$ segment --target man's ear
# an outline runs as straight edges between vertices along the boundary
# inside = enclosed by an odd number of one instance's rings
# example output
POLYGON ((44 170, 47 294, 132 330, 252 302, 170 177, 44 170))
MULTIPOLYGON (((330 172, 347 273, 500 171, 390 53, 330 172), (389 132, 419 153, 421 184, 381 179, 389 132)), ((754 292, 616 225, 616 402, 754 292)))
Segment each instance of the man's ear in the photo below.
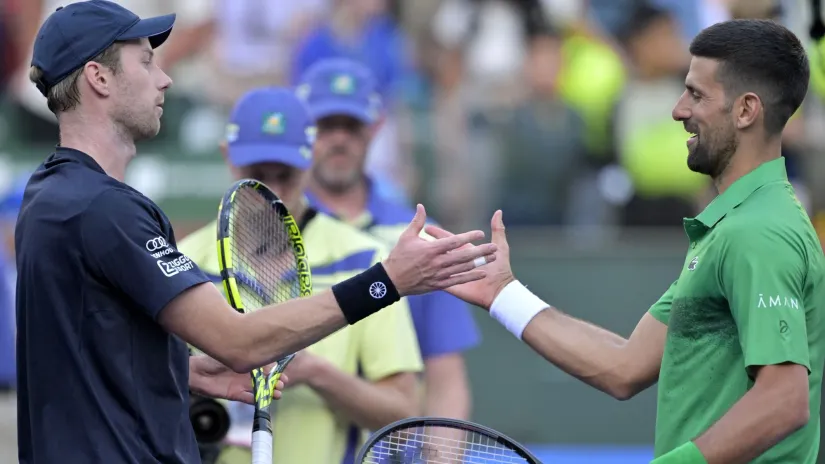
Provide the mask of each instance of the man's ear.
POLYGON ((378 117, 368 128, 368 134, 371 141, 381 129, 385 123, 386 119, 386 115, 382 112, 378 117))
POLYGON ((82 73, 82 78, 94 92, 103 97, 108 97, 111 92, 110 86, 112 85, 112 74, 109 69, 94 61, 90 61, 84 65, 82 73))
POLYGON ((763 115, 763 105, 759 96, 752 92, 748 92, 739 97, 734 105, 735 117, 735 122, 737 129, 742 130, 754 126, 763 115))
POLYGON ((226 140, 222 140, 219 144, 219 149, 222 157, 225 163, 229 169, 234 179, 239 179, 239 172, 237 168, 230 163, 228 156, 228 144, 226 140))

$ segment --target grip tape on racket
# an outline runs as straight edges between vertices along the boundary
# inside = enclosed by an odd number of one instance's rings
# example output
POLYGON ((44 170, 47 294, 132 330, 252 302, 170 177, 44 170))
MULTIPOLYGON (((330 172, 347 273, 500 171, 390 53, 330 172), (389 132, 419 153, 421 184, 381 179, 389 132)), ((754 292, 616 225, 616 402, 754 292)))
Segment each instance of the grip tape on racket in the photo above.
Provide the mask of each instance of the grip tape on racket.
POLYGON ((252 445, 251 449, 252 453, 252 464, 272 464, 272 459, 273 445, 271 432, 263 431, 255 431, 252 435, 252 445))

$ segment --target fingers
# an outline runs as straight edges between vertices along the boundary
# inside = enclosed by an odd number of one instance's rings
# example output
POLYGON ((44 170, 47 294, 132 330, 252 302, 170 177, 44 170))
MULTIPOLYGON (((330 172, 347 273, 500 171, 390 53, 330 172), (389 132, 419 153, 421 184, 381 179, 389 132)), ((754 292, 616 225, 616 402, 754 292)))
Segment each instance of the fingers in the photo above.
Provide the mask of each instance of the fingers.
POLYGON ((440 227, 433 225, 429 225, 425 227, 425 232, 429 235, 437 239, 445 238, 450 237, 456 235, 440 227))
MULTIPOLYGON (((492 256, 498 248, 496 244, 492 243, 488 243, 477 246, 462 248, 446 254, 439 258, 443 261, 443 266, 453 266, 459 264, 469 263, 474 268, 473 262, 476 258, 492 256)), ((488 259, 488 263, 492 260, 488 259)))
MULTIPOLYGON (((480 266, 476 264, 476 259, 469 261, 463 261, 446 268, 440 271, 436 274, 436 278, 443 279, 459 274, 474 270, 475 269, 480 266)), ((487 262, 483 264, 489 264, 497 259, 495 254, 489 254, 481 257, 487 262)))
POLYGON ((505 231, 505 227, 503 221, 503 214, 501 210, 497 210, 494 214, 491 221, 491 228, 492 242, 501 245, 506 245, 507 243, 505 231))
POLYGON ((470 271, 453 275, 446 279, 442 280, 437 284, 437 288, 441 289, 445 289, 453 286, 475 281, 483 279, 488 274, 482 269, 475 269, 470 271))
POLYGON ((417 237, 423 229, 426 223, 426 212, 423 205, 419 204, 416 207, 416 211, 415 215, 408 226, 406 230, 402 233, 402 237, 417 237))
POLYGON ((431 243, 433 244, 433 248, 437 254, 445 253, 456 249, 477 240, 483 239, 485 235, 483 231, 477 230, 439 239, 431 243))

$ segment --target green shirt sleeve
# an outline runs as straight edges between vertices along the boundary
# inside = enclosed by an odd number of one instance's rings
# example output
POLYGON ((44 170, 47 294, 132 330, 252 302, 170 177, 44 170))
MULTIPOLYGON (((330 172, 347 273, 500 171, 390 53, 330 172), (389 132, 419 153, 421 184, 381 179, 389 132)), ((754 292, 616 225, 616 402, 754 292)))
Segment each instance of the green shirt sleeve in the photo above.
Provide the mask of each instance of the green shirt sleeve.
POLYGON ((650 308, 648 312, 656 319, 666 325, 668 324, 669 317, 675 288, 678 281, 674 281, 666 291, 650 308))
POLYGON ((746 368, 789 362, 804 365, 810 371, 806 317, 803 297, 807 268, 807 261, 803 247, 794 243, 794 231, 762 228, 758 230, 743 230, 727 242, 720 270, 721 287, 736 323, 746 368))

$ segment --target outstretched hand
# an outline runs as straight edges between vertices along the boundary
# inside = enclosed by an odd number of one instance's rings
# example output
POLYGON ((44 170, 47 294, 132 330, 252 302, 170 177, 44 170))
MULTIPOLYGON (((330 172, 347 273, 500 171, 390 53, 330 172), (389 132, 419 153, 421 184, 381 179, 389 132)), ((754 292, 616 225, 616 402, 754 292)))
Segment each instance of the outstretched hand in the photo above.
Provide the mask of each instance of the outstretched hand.
MULTIPOLYGON (((492 242, 497 248, 494 260, 487 260, 489 264, 484 267, 485 276, 482 278, 448 287, 446 291, 467 302, 488 310, 496 297, 504 287, 515 279, 511 269, 510 262, 509 247, 506 237, 502 211, 498 210, 494 214, 491 221, 491 228, 492 242)), ((445 239, 457 236, 450 232, 437 226, 430 225, 425 228, 425 232, 439 240, 445 239)), ((468 243, 457 249, 463 252, 477 248, 468 243)))
POLYGON ((420 235, 426 223, 426 213, 424 207, 418 204, 415 216, 383 263, 385 270, 401 296, 425 293, 483 279, 488 274, 483 263, 480 269, 475 260, 483 257, 487 263, 495 262, 497 245, 490 243, 474 246, 470 243, 484 238, 484 232, 479 230, 439 237, 431 241, 423 239, 420 235))

